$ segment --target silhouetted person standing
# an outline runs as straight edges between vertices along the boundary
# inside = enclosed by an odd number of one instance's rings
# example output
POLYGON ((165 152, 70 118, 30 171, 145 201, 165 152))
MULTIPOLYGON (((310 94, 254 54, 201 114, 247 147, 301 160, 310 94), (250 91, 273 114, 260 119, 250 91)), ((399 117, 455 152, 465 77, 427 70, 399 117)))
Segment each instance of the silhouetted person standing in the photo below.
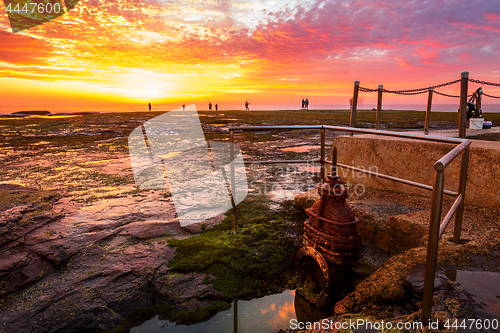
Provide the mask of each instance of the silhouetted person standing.
POLYGON ((307 98, 306 97, 305 104, 305 108, 308 109, 309 102, 307 98))
POLYGON ((185 104, 183 104, 182 108, 183 106, 183 110, 185 110, 185 104))
POLYGON ((218 104, 215 104, 215 109, 217 112, 218 108, 218 104))
POLYGON ((245 103, 246 112, 247 111, 249 111, 249 106, 250 102, 249 104, 247 100, 245 103))
POLYGON ((209 102, 209 110, 212 110, 212 104, 213 103, 209 102))
POLYGON ((305 100, 303 98, 302 100, 302 104, 301 108, 304 108, 305 104, 305 100))
POLYGON ((150 102, 148 105, 149 109, 150 112, 152 108, 151 103, 150 102))

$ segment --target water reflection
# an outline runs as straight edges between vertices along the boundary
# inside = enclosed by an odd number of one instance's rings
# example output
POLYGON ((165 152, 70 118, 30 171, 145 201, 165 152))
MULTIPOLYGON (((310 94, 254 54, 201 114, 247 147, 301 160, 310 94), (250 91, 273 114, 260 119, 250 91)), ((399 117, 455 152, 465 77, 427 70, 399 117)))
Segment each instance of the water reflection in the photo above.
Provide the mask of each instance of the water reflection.
POLYGON ((444 274, 451 280, 456 281, 467 293, 471 294, 476 302, 481 308, 476 310, 479 314, 491 319, 499 319, 497 314, 500 314, 500 273, 496 272, 478 271, 470 271, 451 269, 447 269, 444 274))
POLYGON ((230 309, 219 313, 210 319, 201 323, 190 325, 177 325, 167 320, 160 320, 157 316, 138 327, 131 329, 130 333, 153 333, 158 332, 181 333, 206 333, 210 332, 225 333, 264 333, 273 332, 274 330, 290 328, 290 320, 295 319, 302 321, 316 321, 328 317, 329 313, 318 309, 313 305, 309 303, 299 295, 295 295, 295 291, 285 291, 281 293, 247 301, 242 300, 236 301, 230 309))
POLYGON ((293 147, 279 148, 283 151, 289 151, 299 153, 304 153, 308 152, 313 149, 318 149, 322 147, 319 145, 303 145, 301 146, 295 146, 293 147))

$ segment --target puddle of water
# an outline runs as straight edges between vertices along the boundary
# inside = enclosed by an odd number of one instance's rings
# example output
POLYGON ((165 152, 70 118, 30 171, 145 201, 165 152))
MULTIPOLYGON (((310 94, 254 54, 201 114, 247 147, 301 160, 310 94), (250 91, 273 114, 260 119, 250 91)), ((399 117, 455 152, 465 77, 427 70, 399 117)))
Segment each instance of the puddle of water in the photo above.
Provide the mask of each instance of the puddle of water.
POLYGON ((475 310, 487 318, 494 319, 499 319, 497 314, 500 314, 500 273, 496 272, 453 270, 446 270, 445 272, 446 276, 460 285, 460 287, 473 296, 474 299, 482 308, 475 310))
POLYGON ((320 173, 321 171, 321 167, 319 166, 313 166, 311 167, 301 168, 301 171, 305 172, 314 173, 320 173))
POLYGON ((322 147, 319 145, 305 145, 301 146, 291 147, 284 148, 280 148, 280 150, 285 151, 290 151, 298 153, 303 153, 308 152, 313 149, 319 149, 322 147))
POLYGON ((272 332, 279 329, 285 329, 290 328, 290 320, 295 319, 302 321, 316 321, 320 319, 328 317, 328 313, 318 309, 311 310, 311 305, 306 301, 302 300, 300 295, 295 296, 295 291, 285 291, 279 294, 270 295, 260 298, 247 301, 240 300, 234 303, 230 309, 219 313, 210 319, 201 323, 190 325, 177 325, 167 320, 160 320, 157 316, 137 327, 131 329, 130 333, 155 333, 159 332, 180 333, 205 333, 209 332, 226 333, 265 333, 272 332))
POLYGON ((273 191, 269 192, 270 199, 275 202, 279 202, 287 200, 292 200, 297 196, 303 193, 305 193, 304 191, 296 190, 276 190, 278 191, 273 191))
MULTIPOLYGON (((431 130, 430 132, 429 130, 429 135, 433 136, 446 137, 457 137, 456 133, 436 132, 431 130)), ((419 131, 409 131, 408 133, 413 134, 425 135, 425 132, 419 131)))
POLYGON ((35 146, 40 145, 46 145, 51 143, 47 141, 41 141, 37 143, 36 143, 31 144, 35 146))

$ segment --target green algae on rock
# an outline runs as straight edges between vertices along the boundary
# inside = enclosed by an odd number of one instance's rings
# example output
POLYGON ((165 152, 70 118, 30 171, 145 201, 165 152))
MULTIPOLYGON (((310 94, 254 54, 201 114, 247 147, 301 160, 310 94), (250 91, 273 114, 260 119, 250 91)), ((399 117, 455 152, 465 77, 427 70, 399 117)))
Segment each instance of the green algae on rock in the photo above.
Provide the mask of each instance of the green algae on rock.
POLYGON ((168 265, 172 269, 181 272, 194 272, 211 274, 217 278, 213 282, 215 288, 224 292, 224 297, 229 299, 256 296, 282 286, 292 273, 294 246, 291 237, 285 233, 291 228, 287 218, 286 212, 272 212, 258 199, 246 199, 238 208, 238 233, 234 234, 231 230, 231 218, 227 217, 221 224, 203 232, 201 235, 187 239, 170 241, 170 245, 176 247, 178 253, 168 265))

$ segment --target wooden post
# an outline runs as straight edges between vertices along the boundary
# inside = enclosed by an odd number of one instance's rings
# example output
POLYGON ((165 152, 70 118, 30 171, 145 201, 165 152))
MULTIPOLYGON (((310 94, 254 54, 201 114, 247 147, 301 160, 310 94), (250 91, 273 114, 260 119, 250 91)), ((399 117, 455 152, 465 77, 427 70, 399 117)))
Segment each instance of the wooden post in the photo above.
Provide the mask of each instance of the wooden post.
POLYGON ((461 80, 460 103, 459 126, 459 138, 466 138, 467 114, 467 100, 468 82, 469 72, 461 72, 461 80))
POLYGON ((376 122, 376 130, 380 130, 381 113, 382 103, 382 99, 383 85, 379 85, 378 88, 378 99, 377 103, 376 122))
MULTIPOLYGON (((359 81, 355 81, 354 85, 354 89, 352 102, 351 111, 350 123, 350 127, 355 127, 355 123, 357 106, 358 98, 359 86, 360 82, 359 81)), ((350 132, 350 136, 352 136, 354 132, 350 132)))
POLYGON ((481 114, 482 95, 482 89, 479 89, 477 96, 477 101, 476 103, 478 114, 481 114))
POLYGON ((425 117, 425 121, 424 130, 425 135, 428 135, 429 131, 430 114, 431 112, 432 103, 433 87, 430 87, 429 90, 427 108, 425 117))

